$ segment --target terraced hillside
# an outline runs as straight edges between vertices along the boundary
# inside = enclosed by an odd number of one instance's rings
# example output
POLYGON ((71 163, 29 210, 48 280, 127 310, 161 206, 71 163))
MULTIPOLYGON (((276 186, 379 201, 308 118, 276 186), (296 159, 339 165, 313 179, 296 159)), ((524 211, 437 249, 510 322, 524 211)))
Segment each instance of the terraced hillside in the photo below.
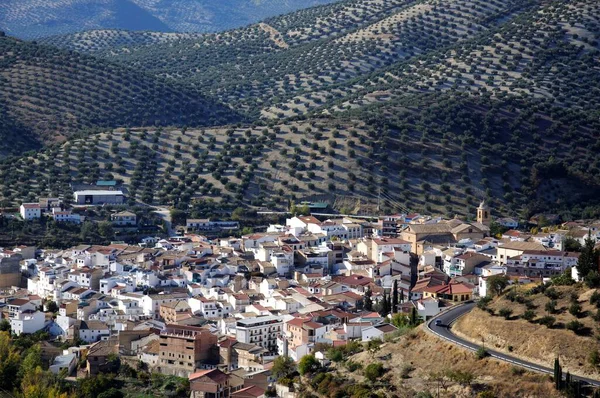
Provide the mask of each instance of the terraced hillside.
MULTIPOLYGON (((88 30, 62 35, 49 36, 38 40, 41 43, 63 49, 75 51, 82 53, 96 55, 103 52, 112 53, 125 52, 152 45, 157 44, 178 42, 182 40, 190 39, 201 40, 213 36, 209 34, 195 33, 187 33, 144 31, 134 31, 110 29, 99 29, 95 30, 88 30)), ((223 33, 220 35, 225 35, 228 33, 223 33)))
POLYGON ((239 120, 233 111, 204 97, 195 89, 185 87, 123 67, 110 64, 93 58, 20 41, 6 37, 0 37, 0 105, 3 109, 0 127, 0 137, 5 149, 15 154, 28 147, 33 142, 56 141, 76 131, 87 128, 100 127, 159 125, 199 125, 219 124, 239 120), (21 141, 12 142, 8 139, 19 135, 21 141))
POLYGON ((301 8, 330 3, 337 0, 221 0, 217 1, 207 0, 3 0, 0 4, 0 29, 14 36, 30 39, 91 29, 122 29, 144 31, 177 32, 215 32, 244 26, 272 16, 288 13, 301 8))
MULTIPOLYGON (((347 31, 354 30, 358 26, 379 20, 381 16, 394 11, 407 3, 394 0, 373 1, 369 0, 343 0, 326 5, 308 8, 264 20, 261 24, 268 26, 285 36, 285 43, 292 47, 304 43, 338 35, 347 31)), ((120 52, 131 54, 150 44, 158 44, 166 42, 181 42, 181 47, 177 46, 175 51, 186 51, 198 61, 207 62, 200 56, 195 56, 188 46, 200 51, 207 45, 217 47, 221 45, 247 40, 255 36, 257 25, 216 34, 145 32, 134 32, 122 30, 95 30, 78 32, 71 34, 53 36, 41 39, 45 43, 61 48, 74 50, 85 53, 103 52, 104 56, 113 55, 120 52)), ((154 48, 156 52, 168 51, 167 48, 154 48)), ((247 53, 254 53, 254 49, 247 47, 247 53)))
MULTIPOLYGON (((312 95, 331 85, 345 87, 356 79, 385 68, 484 34, 498 25, 513 18, 536 1, 459 0, 414 2, 409 0, 349 0, 331 5, 301 11, 285 16, 271 19, 247 29, 229 32, 222 37, 208 36, 140 47, 127 47, 126 51, 105 51, 100 54, 118 62, 144 69, 152 73, 196 85, 225 102, 245 107, 255 117, 261 116, 260 110, 293 97, 297 106, 289 106, 277 116, 288 116, 305 113, 306 107, 316 107, 340 95, 332 92, 329 96, 312 95)), ((65 46, 72 48, 86 47, 83 43, 66 39, 65 46)))
MULTIPOLYGON (((409 62, 396 64, 381 73, 364 79, 351 87, 331 89, 319 95, 343 92, 336 101, 335 111, 363 107, 373 103, 390 101, 407 93, 440 92, 465 92, 475 96, 488 93, 499 100, 506 97, 535 98, 547 103, 564 107, 598 111, 600 104, 598 100, 600 91, 600 68, 598 64, 600 52, 600 4, 589 0, 582 0, 568 3, 556 3, 522 16, 510 24, 502 25, 489 34, 469 41, 463 45, 451 47, 441 52, 432 53, 409 62)), ((296 101, 292 100, 284 106, 271 109, 271 113, 279 112, 296 101)))
POLYGON ((355 201, 378 201, 387 209, 473 215, 473 208, 483 197, 491 201, 500 214, 515 215, 548 210, 564 214, 565 218, 599 216, 600 174, 599 103, 598 43, 600 7, 592 0, 565 2, 474 0, 346 0, 330 5, 308 9, 221 34, 173 35, 101 31, 53 38, 51 42, 135 69, 148 71, 162 82, 173 82, 211 95, 243 113, 253 125, 157 134, 135 130, 129 136, 141 151, 118 153, 123 131, 98 135, 94 160, 84 149, 90 142, 76 141, 66 147, 81 147, 71 161, 64 157, 65 148, 53 147, 52 152, 15 161, 26 171, 28 164, 42 162, 36 173, 20 173, 7 163, 2 168, 4 201, 15 203, 28 193, 14 184, 23 180, 38 193, 52 193, 70 181, 104 175, 123 179, 139 201, 186 206, 195 197, 283 209, 289 200, 316 199, 352 205, 355 201), (46 167, 59 175, 62 186, 47 186, 46 167), (55 168, 49 168, 48 159, 60 159, 55 168))
POLYGON ((184 208, 195 198, 285 209, 289 200, 345 200, 380 201, 381 206, 389 211, 406 209, 454 215, 473 215, 475 206, 483 198, 488 198, 500 214, 516 215, 517 209, 524 208, 526 212, 562 205, 577 213, 585 209, 573 207, 573 203, 584 203, 600 193, 599 166, 597 159, 584 170, 570 160, 582 156, 560 138, 569 136, 582 148, 600 149, 600 143, 594 133, 600 126, 597 120, 588 120, 584 113, 556 113, 554 119, 515 102, 493 107, 489 100, 433 95, 423 98, 423 102, 406 104, 383 114, 381 108, 360 119, 344 120, 325 119, 300 122, 286 122, 279 125, 198 130, 117 130, 51 147, 33 156, 10 160, 0 165, 0 191, 6 204, 43 195, 63 195, 69 192, 68 183, 106 178, 123 179, 132 199, 163 205, 174 204, 184 208))

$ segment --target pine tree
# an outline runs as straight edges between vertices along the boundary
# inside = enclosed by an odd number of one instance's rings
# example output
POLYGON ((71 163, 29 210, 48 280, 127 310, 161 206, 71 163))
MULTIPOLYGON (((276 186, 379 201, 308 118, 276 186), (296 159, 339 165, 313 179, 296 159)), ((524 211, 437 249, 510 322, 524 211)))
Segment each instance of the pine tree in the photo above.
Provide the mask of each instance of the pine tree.
POLYGON ((591 231, 589 231, 586 239, 578 260, 576 268, 580 279, 584 279, 591 271, 598 271, 597 263, 598 255, 598 251, 594 250, 595 244, 594 240, 591 237, 591 231))
POLYGON ((394 280, 393 289, 392 311, 392 313, 397 313, 398 309, 399 298, 398 295, 398 285, 397 280, 394 280))
POLYGON ((372 293, 370 287, 368 287, 364 295, 364 309, 367 311, 371 311, 373 310, 372 293))

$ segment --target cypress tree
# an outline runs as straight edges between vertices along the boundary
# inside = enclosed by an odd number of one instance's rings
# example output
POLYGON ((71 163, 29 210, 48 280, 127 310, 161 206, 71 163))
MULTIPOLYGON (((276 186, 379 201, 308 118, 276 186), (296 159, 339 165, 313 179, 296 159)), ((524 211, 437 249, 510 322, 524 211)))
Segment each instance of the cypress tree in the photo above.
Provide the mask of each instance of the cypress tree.
POLYGON ((398 293, 398 285, 397 280, 394 280, 393 289, 392 311, 392 313, 397 313, 399 300, 398 293))
POLYGON ((370 287, 368 287, 367 290, 364 295, 364 306, 365 310, 370 311, 374 310, 373 309, 372 294, 370 287))
POLYGON ((411 311, 410 320, 411 325, 416 326, 418 322, 418 316, 417 312, 416 307, 413 306, 411 311))
POLYGON ((388 296, 387 293, 384 292, 383 301, 382 299, 381 313, 380 311, 381 316, 385 317, 389 314, 390 310, 390 301, 388 296))
POLYGON ((554 363, 554 374, 555 388, 560 391, 560 385, 562 376, 561 373, 560 365, 558 357, 556 357, 554 363))

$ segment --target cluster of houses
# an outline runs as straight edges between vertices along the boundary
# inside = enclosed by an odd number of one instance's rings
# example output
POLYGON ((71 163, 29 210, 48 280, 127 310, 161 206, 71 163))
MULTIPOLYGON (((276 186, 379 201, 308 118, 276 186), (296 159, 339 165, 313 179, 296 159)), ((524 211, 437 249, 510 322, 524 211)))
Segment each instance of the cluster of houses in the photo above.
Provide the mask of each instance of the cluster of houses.
MULTIPOLYGON (((4 259, 23 279, 0 280, 0 310, 16 335, 44 330, 58 340, 77 340, 82 344, 55 358, 53 369, 70 371, 85 349, 89 375, 104 371, 112 353, 142 361, 148 368, 160 373, 189 377, 193 396, 262 396, 272 380, 269 373, 276 356, 286 355, 297 361, 323 344, 342 345, 351 340, 367 341, 384 338, 397 331, 388 318, 366 306, 365 293, 369 291, 375 306, 395 285, 400 297, 397 311, 427 320, 452 305, 486 294, 486 277, 504 273, 517 283, 548 278, 576 266, 578 254, 562 251, 565 237, 600 239, 600 225, 571 224, 550 232, 531 235, 511 229, 500 237, 489 237, 490 211, 483 202, 477 210, 477 221, 444 220, 413 214, 384 217, 375 223, 361 218, 343 217, 322 221, 310 215, 287 218, 285 225, 272 225, 264 232, 212 241, 196 232, 173 238, 145 241, 138 245, 114 244, 106 246, 81 245, 60 251, 22 247, 0 253, 0 269, 4 259), (59 312, 44 312, 54 302, 59 312)), ((189 232, 234 226, 210 224, 211 220, 189 220, 189 232)))
MULTIPOLYGON (((19 208, 19 214, 24 221, 31 221, 38 220, 43 217, 48 217, 52 219, 56 222, 78 224, 80 224, 85 221, 85 216, 73 211, 73 209, 67 209, 61 199, 57 198, 40 198, 39 202, 33 203, 22 203, 19 208)), ((135 213, 127 211, 122 211, 111 214, 111 221, 114 226, 119 227, 135 227, 137 224, 137 217, 135 213)))
MULTIPOLYGON (((39 198, 38 202, 22 203, 19 208, 19 214, 24 221, 37 220, 44 216, 49 217, 58 222, 81 224, 86 218, 68 208, 60 198, 54 198, 39 198)), ((123 191, 119 189, 116 181, 104 181, 100 180, 93 184, 72 184, 74 205, 92 205, 92 206, 109 204, 120 205, 124 203, 125 197, 123 191)), ((112 220, 115 225, 122 226, 136 226, 136 220, 135 214, 127 212, 117 214, 112 220)))

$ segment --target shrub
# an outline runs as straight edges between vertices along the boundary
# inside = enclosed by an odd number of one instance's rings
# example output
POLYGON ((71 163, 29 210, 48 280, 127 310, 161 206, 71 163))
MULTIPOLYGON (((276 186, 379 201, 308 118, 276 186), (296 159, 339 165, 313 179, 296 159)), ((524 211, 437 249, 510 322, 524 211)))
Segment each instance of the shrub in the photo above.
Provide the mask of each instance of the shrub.
POLYGON ((382 343, 382 340, 376 338, 371 340, 370 340, 367 345, 367 347, 369 350, 373 350, 375 351, 379 349, 382 343))
POLYGON ((332 361, 335 362, 341 362, 344 358, 344 356, 342 350, 338 348, 330 348, 327 352, 327 358, 332 361))
POLYGON ((525 306, 528 310, 532 310, 538 307, 530 300, 526 300, 525 302, 525 306))
POLYGON ((462 386, 467 386, 471 385, 475 378, 474 374, 470 372, 466 371, 454 370, 455 371, 450 371, 447 375, 450 380, 454 381, 462 386))
POLYGON ((513 289, 510 290, 510 291, 506 293, 505 298, 510 301, 513 302, 517 299, 517 292, 513 289))
POLYGON ((477 359, 482 359, 488 356, 488 354, 484 347, 479 347, 475 353, 477 359))
POLYGON ((380 363, 372 363, 367 366, 364 370, 364 375, 369 381, 374 382, 384 374, 384 368, 382 364, 380 363))
POLYGON ((557 304, 555 300, 552 300, 545 304, 545 309, 548 313, 553 314, 556 312, 556 306, 557 304))
POLYGON ((530 301, 524 297, 525 296, 519 294, 519 295, 516 296, 516 300, 518 303, 527 305, 530 301))
POLYGON ((590 297, 589 301, 590 303, 590 304, 594 305, 599 308, 600 308, 600 294, 598 291, 594 291, 590 297))
POLYGON ((525 372, 526 371, 522 368, 514 366, 512 366, 511 369, 511 374, 514 376, 519 376, 524 374, 525 372))
POLYGON ((527 310, 523 313, 522 318, 528 321, 532 321, 535 317, 536 314, 535 313, 533 310, 527 310))
POLYGON ((568 286, 572 285, 576 282, 572 278, 570 274, 570 269, 568 269, 569 273, 565 272, 561 274, 551 278, 552 285, 561 286, 563 285, 568 286))
POLYGON ((480 309, 485 310, 491 301, 491 298, 489 297, 482 297, 477 304, 477 307, 480 309))
POLYGON ((428 391, 421 391, 415 395, 415 398, 434 398, 434 396, 428 391))
POLYGON ((573 291, 570 294, 569 298, 571 303, 578 303, 579 298, 579 294, 577 292, 573 291))
POLYGON ((588 358, 588 362, 594 367, 598 367, 600 364, 600 352, 599 354, 598 350, 592 350, 589 355, 588 358))
POLYGON ((543 283, 541 284, 536 286, 530 289, 526 294, 533 295, 540 293, 544 293, 548 287, 548 285, 543 283))
POLYGON ((117 389, 113 387, 111 387, 111 388, 107 390, 100 393, 97 397, 100 398, 120 398, 125 397, 123 393, 117 389))
POLYGON ((416 369, 413 366, 409 365, 404 365, 402 368, 400 375, 402 379, 406 379, 410 378, 410 373, 416 369))
POLYGON ((573 321, 567 323, 566 326, 567 329, 572 331, 577 334, 583 334, 585 328, 584 324, 577 320, 573 320, 573 321))
POLYGON ((557 300, 559 297, 560 299, 560 294, 554 287, 550 287, 545 291, 545 295, 552 300, 557 300))
POLYGON ((541 318, 538 321, 539 324, 547 326, 548 328, 552 328, 554 326, 555 322, 556 321, 554 317, 550 316, 545 316, 541 318))
POLYGON ((591 288, 595 288, 600 287, 600 273, 594 270, 591 270, 585 278, 585 282, 588 287, 591 288))
POLYGON ((569 313, 574 316, 576 317, 580 317, 582 314, 582 308, 580 304, 578 303, 573 303, 569 308, 569 313))
POLYGON ((507 320, 509 320, 513 312, 514 311, 508 308, 503 308, 499 310, 499 315, 503 317, 507 320))
POLYGON ((348 371, 353 372, 357 370, 362 369, 362 364, 351 360, 348 360, 345 364, 345 365, 348 370, 348 371))

